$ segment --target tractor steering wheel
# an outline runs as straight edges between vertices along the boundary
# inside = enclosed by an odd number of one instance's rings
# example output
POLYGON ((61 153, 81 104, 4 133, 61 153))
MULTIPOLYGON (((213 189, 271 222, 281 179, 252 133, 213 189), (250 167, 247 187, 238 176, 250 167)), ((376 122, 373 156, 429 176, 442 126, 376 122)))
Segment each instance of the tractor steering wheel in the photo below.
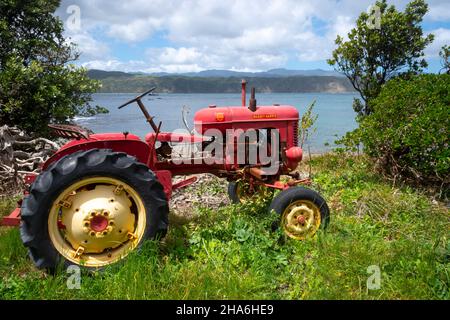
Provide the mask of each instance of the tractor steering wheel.
POLYGON ((120 109, 130 104, 139 100, 145 96, 149 94, 155 90, 157 88, 155 87, 152 88, 140 95, 125 103, 118 107, 118 109, 120 109))

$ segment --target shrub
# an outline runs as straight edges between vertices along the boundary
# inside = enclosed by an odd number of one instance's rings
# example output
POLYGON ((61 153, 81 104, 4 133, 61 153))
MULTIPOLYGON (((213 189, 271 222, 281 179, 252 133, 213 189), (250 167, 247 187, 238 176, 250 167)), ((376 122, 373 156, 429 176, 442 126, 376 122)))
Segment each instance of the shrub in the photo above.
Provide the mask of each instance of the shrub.
POLYGON ((98 87, 98 83, 87 78, 85 69, 75 67, 71 65, 46 67, 37 61, 33 61, 29 66, 24 66, 22 61, 18 59, 9 59, 5 69, 0 72, 0 124, 15 125, 29 133, 46 136, 49 131, 47 127, 47 123, 65 123, 77 115, 90 115, 105 112, 101 107, 90 107, 91 95, 98 87))
POLYGON ((448 184, 450 168, 449 132, 450 124, 449 109, 450 103, 450 75, 446 74, 439 75, 431 74, 425 74, 408 79, 396 78, 387 83, 380 92, 379 96, 372 101, 374 113, 360 120, 360 129, 361 139, 367 154, 377 159, 385 173, 395 176, 400 174, 418 181, 424 181, 448 184))
POLYGON ((49 134, 48 123, 64 123, 69 121, 76 115, 89 115, 108 111, 102 107, 90 107, 91 94, 99 88, 100 82, 89 79, 86 69, 77 67, 72 63, 79 58, 79 53, 69 39, 64 38, 64 28, 63 23, 55 13, 61 2, 57 0, 34 0, 30 1, 14 0, 0 1, 0 79, 0 125, 16 126, 30 134, 40 135, 44 136, 49 134))

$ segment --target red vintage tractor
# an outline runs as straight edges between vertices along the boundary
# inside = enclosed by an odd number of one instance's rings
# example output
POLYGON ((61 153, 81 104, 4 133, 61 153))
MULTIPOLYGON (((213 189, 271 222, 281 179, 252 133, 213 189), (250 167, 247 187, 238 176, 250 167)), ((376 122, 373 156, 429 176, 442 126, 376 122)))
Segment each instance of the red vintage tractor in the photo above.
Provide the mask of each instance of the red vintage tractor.
POLYGON ((143 142, 138 136, 125 132, 121 133, 93 134, 75 126, 53 125, 55 133, 71 140, 45 162, 39 175, 29 175, 24 179, 28 188, 18 208, 2 220, 2 225, 19 226, 22 241, 29 250, 29 255, 38 268, 53 270, 59 265, 79 265, 89 269, 97 269, 114 263, 126 257, 129 252, 138 248, 144 240, 164 237, 168 228, 168 201, 171 197, 172 191, 194 183, 196 176, 174 184, 171 179, 175 176, 210 173, 229 181, 229 197, 235 202, 249 201, 252 196, 263 191, 278 189, 282 190, 272 200, 269 210, 273 210, 280 215, 280 225, 288 237, 300 240, 311 237, 329 222, 329 209, 324 199, 316 192, 300 185, 309 185, 309 179, 301 179, 294 171, 302 159, 302 149, 297 146, 299 113, 294 107, 285 105, 256 106, 255 93, 253 88, 249 105, 245 107, 246 99, 245 84, 243 80, 242 89, 242 107, 217 107, 212 105, 197 112, 194 118, 196 132, 161 132, 161 122, 157 126, 141 101, 152 89, 119 107, 122 108, 134 102, 139 106, 154 132, 148 134, 143 142), (197 147, 194 153, 190 147, 184 154, 173 152, 180 146, 197 147), (263 161, 261 150, 266 152, 271 161, 263 161), (281 176, 286 176, 285 180, 281 181, 281 176))

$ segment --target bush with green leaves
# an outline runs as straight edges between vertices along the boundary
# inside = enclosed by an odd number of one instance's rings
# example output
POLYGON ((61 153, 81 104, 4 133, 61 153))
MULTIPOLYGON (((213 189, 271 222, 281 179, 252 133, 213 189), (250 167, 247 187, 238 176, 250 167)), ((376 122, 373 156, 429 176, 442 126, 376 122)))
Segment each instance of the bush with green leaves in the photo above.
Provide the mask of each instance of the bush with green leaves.
POLYGON ((64 28, 62 22, 54 13, 60 5, 60 0, 35 0, 29 1, 9 0, 0 2, 0 71, 0 125, 17 126, 30 134, 43 135, 48 135, 47 123, 63 122, 69 122, 75 115, 90 115, 100 112, 107 112, 104 108, 90 106, 91 94, 99 88, 99 82, 89 79, 87 71, 72 64, 80 56, 74 45, 67 41, 63 35, 64 28))
POLYGON ((418 181, 427 181, 448 184, 450 168, 450 150, 449 146, 450 128, 450 75, 446 74, 439 75, 431 74, 425 74, 408 79, 396 78, 387 83, 380 92, 379 96, 372 101, 373 113, 359 121, 360 125, 359 132, 365 150, 369 155, 378 159, 382 169, 387 173, 394 176, 400 174, 418 181))
POLYGON ((72 66, 59 66, 45 67, 38 61, 31 62, 29 66, 24 66, 20 59, 10 59, 5 69, 0 72, 0 123, 17 126, 29 133, 41 135, 47 135, 48 131, 47 123, 64 123, 77 115, 92 115, 103 110, 99 107, 91 107, 88 103, 91 99, 90 93, 95 91, 98 86, 96 82, 92 82, 86 75, 86 70, 72 66))

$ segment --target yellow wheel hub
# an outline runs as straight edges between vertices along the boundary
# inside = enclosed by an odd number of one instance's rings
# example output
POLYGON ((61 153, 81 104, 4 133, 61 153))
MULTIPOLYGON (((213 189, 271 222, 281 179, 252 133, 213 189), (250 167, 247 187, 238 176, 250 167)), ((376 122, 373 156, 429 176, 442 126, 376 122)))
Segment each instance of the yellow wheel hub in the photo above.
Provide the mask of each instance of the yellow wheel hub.
POLYGON ((282 217, 282 225, 285 232, 288 236, 294 239, 301 240, 312 237, 320 227, 321 221, 320 209, 315 204, 310 201, 304 200, 299 200, 291 203, 284 211, 282 217))
POLYGON ((90 267, 98 267, 113 263, 122 258, 138 245, 145 231, 146 219, 145 207, 140 197, 133 188, 119 180, 107 177, 95 177, 82 180, 72 185, 61 193, 54 203, 50 211, 48 224, 50 237, 58 252, 70 261, 90 267))

